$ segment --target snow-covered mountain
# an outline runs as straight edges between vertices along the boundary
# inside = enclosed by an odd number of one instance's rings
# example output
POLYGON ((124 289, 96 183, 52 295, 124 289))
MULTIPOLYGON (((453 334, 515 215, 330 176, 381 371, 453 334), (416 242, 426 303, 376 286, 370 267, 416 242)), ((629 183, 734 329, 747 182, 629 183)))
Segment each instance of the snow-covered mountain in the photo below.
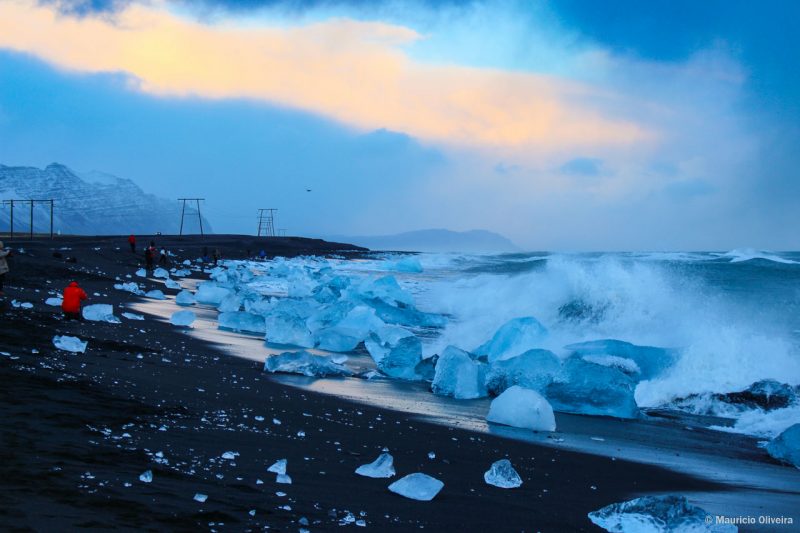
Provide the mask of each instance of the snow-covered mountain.
MULTIPOLYGON (((146 193, 130 180, 95 171, 82 175, 61 164, 54 163, 44 168, 0 166, 0 199, 54 199, 54 231, 68 234, 125 235, 130 233, 143 234, 177 234, 179 230, 181 207, 180 202, 160 198, 146 193)), ((34 231, 47 232, 50 227, 49 203, 34 204, 34 231)), ((30 213, 28 203, 15 204, 15 231, 25 232, 29 230, 30 213)), ((194 216, 187 216, 183 232, 192 233, 200 230, 195 210, 191 210, 194 216)), ((9 231, 10 206, 4 206, 0 211, 0 231, 9 231)), ((213 231, 204 217, 203 228, 208 234, 213 231)))
POLYGON ((330 236, 325 239, 346 242, 376 250, 410 251, 427 252, 459 252, 470 253, 493 252, 516 252, 520 249, 505 237, 499 234, 485 230, 475 230, 460 232, 443 229, 427 229, 391 235, 375 236, 330 236))

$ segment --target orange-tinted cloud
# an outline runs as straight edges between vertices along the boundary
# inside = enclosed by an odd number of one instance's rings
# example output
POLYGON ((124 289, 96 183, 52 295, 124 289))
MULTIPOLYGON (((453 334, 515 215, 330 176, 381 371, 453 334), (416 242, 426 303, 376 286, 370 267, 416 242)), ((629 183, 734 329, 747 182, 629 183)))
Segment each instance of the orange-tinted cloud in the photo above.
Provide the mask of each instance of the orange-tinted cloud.
POLYGON ((411 58, 402 47, 421 37, 410 28, 382 23, 336 19, 300 27, 257 26, 230 20, 207 25, 172 13, 160 4, 134 4, 113 17, 72 17, 59 14, 52 6, 42 6, 32 0, 0 1, 0 47, 30 53, 61 68, 84 72, 126 72, 138 79, 138 89, 155 95, 255 99, 317 113, 363 131, 384 128, 406 133, 425 140, 456 145, 553 150, 576 147, 631 145, 652 135, 638 124, 611 116, 590 104, 593 88, 552 77, 494 69, 428 64, 411 58))

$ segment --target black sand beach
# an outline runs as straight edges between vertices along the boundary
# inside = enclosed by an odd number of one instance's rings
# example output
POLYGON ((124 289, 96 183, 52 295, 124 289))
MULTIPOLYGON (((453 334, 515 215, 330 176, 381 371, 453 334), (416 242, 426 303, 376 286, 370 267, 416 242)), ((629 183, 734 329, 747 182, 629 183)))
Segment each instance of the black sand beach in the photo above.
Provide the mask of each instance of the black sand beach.
MULTIPOLYGON (((533 443, 428 423, 404 413, 291 387, 263 373, 260 363, 226 355, 219 347, 184 334, 178 328, 146 316, 144 321, 122 320, 121 324, 63 321, 59 309, 43 303, 74 279, 86 289, 91 302, 124 306, 140 298, 112 287, 141 265, 142 256, 130 254, 124 237, 86 238, 6 243, 26 250, 12 258, 5 299, 0 300, 0 353, 2 420, 0 427, 0 521, 7 530, 65 531, 80 528, 170 530, 331 530, 362 519, 369 529, 500 531, 596 531, 586 514, 607 505, 649 493, 693 493, 727 490, 722 485, 663 468, 613 458, 561 450, 533 443), (399 477, 420 470, 445 482, 444 490, 431 502, 409 501, 386 490, 390 481, 356 477, 354 469, 375 459, 385 446, 391 450, 399 477), (509 457, 525 483, 517 490, 503 490, 484 484, 483 475, 493 461, 509 457), (54 348, 53 335, 74 335, 89 342, 86 354, 71 354, 54 348), (268 466, 286 457, 292 485, 277 484, 268 466), (154 473, 152 483, 141 483, 139 475, 148 469, 154 473), (12 299, 33 304, 31 309, 11 306, 12 299), (209 496, 203 504, 192 499, 197 492, 209 496), (238 453, 233 461, 220 458, 227 451, 238 453)), ((224 258, 240 258, 264 248, 269 255, 362 254, 363 250, 303 238, 206 237, 158 237, 157 244, 177 253, 177 260, 197 258, 203 247, 219 248, 224 258)), ((149 287, 175 294, 160 283, 146 282, 149 287)))

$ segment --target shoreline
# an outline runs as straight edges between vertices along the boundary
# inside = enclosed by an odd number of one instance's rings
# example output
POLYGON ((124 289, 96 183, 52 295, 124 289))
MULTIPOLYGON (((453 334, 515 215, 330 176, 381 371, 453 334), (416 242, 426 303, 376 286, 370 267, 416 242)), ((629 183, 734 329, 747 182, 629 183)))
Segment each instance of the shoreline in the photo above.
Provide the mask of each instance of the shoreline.
MULTIPOLYGON (((504 435, 438 425, 410 414, 291 386, 262 373, 261 364, 228 356, 220 346, 199 340, 149 316, 144 322, 122 320, 122 324, 66 323, 56 318, 58 309, 43 305, 49 287, 62 288, 69 277, 76 277, 91 296, 90 302, 125 306, 140 299, 112 288, 114 277, 133 273, 139 259, 113 238, 61 239, 23 244, 27 253, 16 258, 3 307, 1 350, 12 355, 0 358, 0 370, 9 386, 2 391, 8 415, 2 427, 4 442, 10 443, 4 452, 2 517, 23 529, 69 524, 73 526, 260 529, 264 526, 296 528, 301 517, 309 519, 311 530, 335 527, 351 513, 370 527, 399 529, 472 527, 514 530, 596 530, 585 513, 644 494, 669 493, 691 495, 692 502, 713 511, 703 498, 718 494, 720 503, 733 493, 729 486, 655 466, 512 439, 504 435), (446 488, 428 504, 406 500, 385 490, 389 481, 355 477, 353 469, 376 458, 383 446, 390 446, 399 476, 421 470, 442 480, 446 488), (486 485, 481 476, 493 461, 508 456, 524 480, 522 488, 506 492, 486 485), (55 334, 75 334, 90 341, 87 354, 67 355, 51 346, 55 334), (288 458, 292 485, 276 485, 266 468, 279 458, 288 458), (79 262, 71 265, 50 256, 52 247, 71 247, 79 262), (28 310, 7 306, 12 297, 35 305, 28 310), (137 478, 146 468, 154 472, 154 482, 144 485, 137 478), (219 458, 226 450, 240 453, 231 464, 219 458), (191 499, 196 491, 210 496, 203 505, 191 499), (502 527, 496 520, 502 509, 502 527)), ((246 243, 215 235, 225 247, 223 258, 246 243)), ((189 238, 176 244, 194 252, 206 244, 189 238)), ((315 250, 306 242, 294 246, 299 254, 315 250)), ((176 293, 145 279, 135 279, 170 294, 176 293)), ((742 494, 728 504, 734 506, 755 495, 742 494)), ((593 422, 580 416, 575 425, 591 426, 593 422)), ((322 247, 316 253, 336 253, 322 247)), ((798 502, 796 494, 782 497, 798 502)))

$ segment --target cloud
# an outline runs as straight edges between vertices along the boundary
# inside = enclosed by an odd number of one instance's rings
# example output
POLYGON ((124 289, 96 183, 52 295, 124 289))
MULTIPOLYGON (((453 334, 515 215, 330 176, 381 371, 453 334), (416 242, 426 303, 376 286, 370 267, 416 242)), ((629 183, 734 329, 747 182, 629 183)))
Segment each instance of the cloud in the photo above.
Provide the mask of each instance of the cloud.
POLYGON ((555 77, 522 72, 444 64, 428 64, 408 56, 404 48, 424 37, 407 26, 339 18, 300 26, 280 27, 228 18, 206 24, 177 15, 163 3, 127 5, 113 16, 71 16, 58 12, 58 4, 41 5, 31 0, 13 0, 0 4, 0 47, 32 54, 64 69, 82 72, 126 72, 135 78, 137 90, 161 96, 220 99, 239 98, 259 100, 320 114, 364 132, 382 128, 402 132, 423 140, 455 145, 555 150, 578 146, 624 146, 652 140, 655 133, 629 119, 613 116, 594 102, 605 95, 590 86, 555 77))
POLYGON ((562 165, 559 169, 561 173, 569 175, 575 175, 591 177, 598 176, 601 172, 602 160, 595 158, 579 157, 571 160, 562 165))

